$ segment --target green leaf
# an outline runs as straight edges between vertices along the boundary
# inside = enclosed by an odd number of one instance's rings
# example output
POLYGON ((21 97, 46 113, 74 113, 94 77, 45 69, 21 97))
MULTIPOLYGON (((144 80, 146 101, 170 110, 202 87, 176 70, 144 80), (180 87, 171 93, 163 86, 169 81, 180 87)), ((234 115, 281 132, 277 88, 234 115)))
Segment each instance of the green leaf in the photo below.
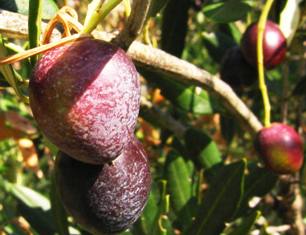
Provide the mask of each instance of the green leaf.
MULTIPOLYGON (((6 10, 21 13, 21 14, 28 15, 29 13, 29 1, 31 0, 0 0, 0 8, 6 10)), ((56 4, 53 0, 43 0, 42 17, 44 19, 49 19, 53 18, 59 9, 58 8, 56 4)))
POLYGON ((188 165, 188 161, 186 160, 178 153, 172 150, 167 156, 167 160, 165 170, 165 175, 168 183, 167 188, 170 195, 171 200, 170 204, 177 216, 177 222, 180 226, 184 227, 189 226, 195 213, 196 200, 193 196, 193 181, 192 177, 194 172, 190 170, 190 166, 188 165))
POLYGON ((173 105, 184 111, 189 112, 196 114, 209 114, 213 113, 213 109, 211 105, 210 98, 207 92, 201 88, 193 86, 187 86, 175 81, 168 79, 164 79, 163 81, 159 82, 159 86, 162 90, 162 94, 173 103, 173 105))
POLYGON ((150 235, 174 235, 174 230, 172 226, 172 224, 169 218, 169 212, 170 196, 166 191, 167 186, 167 181, 163 180, 161 180, 160 200, 158 204, 158 212, 154 220, 154 222, 152 230, 149 234, 150 235))
POLYGON ((166 77, 154 72, 147 70, 148 69, 137 67, 138 71, 149 81, 157 85, 161 90, 163 96, 170 100, 173 105, 177 108, 185 112, 190 112, 196 114, 209 114, 213 113, 213 107, 211 102, 210 97, 206 91, 201 88, 193 86, 189 86, 187 85, 166 77))
POLYGON ((163 13, 162 27, 161 40, 161 48, 165 51, 178 57, 180 57, 182 53, 185 46, 185 38, 187 34, 188 27, 188 12, 190 5, 190 0, 170 0, 167 5, 163 13))
POLYGON ((184 137, 185 145, 190 157, 198 162, 205 168, 209 168, 221 162, 222 162, 221 154, 216 144, 207 134, 200 130, 193 128, 189 128, 186 132, 184 137))
POLYGON ((53 235, 56 231, 50 209, 50 203, 48 199, 44 196, 37 192, 29 188, 22 185, 16 184, 12 184, 8 182, 5 182, 6 187, 7 191, 11 193, 19 201, 18 205, 19 211, 27 220, 36 231, 40 234, 49 235, 53 235))
POLYGON ((303 76, 297 83, 292 93, 292 95, 297 96, 305 96, 306 94, 306 76, 303 76))
POLYGON ((222 60, 225 53, 227 49, 232 47, 236 45, 236 43, 233 38, 220 31, 215 31, 217 32, 206 33, 202 33, 202 35, 203 43, 209 54, 213 60, 217 63, 221 63, 222 60))
POLYGON ((244 235, 249 234, 250 231, 252 227, 260 216, 261 214, 261 212, 259 211, 254 211, 254 212, 249 215, 250 216, 244 217, 243 216, 241 223, 231 232, 227 235, 244 235))
POLYGON ((59 193, 55 183, 55 178, 54 171, 51 176, 51 183, 50 196, 51 206, 51 210, 59 235, 69 235, 68 226, 67 214, 65 210, 61 201, 59 193))
POLYGON ((133 234, 142 235, 150 235, 153 228, 155 219, 159 211, 158 203, 160 200, 160 193, 157 186, 155 182, 152 183, 152 184, 150 193, 148 201, 144 210, 141 216, 137 221, 133 227, 133 234))
POLYGON ((240 206, 236 214, 235 213, 235 217, 238 217, 246 215, 249 211, 249 205, 248 207, 249 200, 256 196, 258 197, 262 197, 272 190, 272 189, 275 185, 277 181, 278 177, 276 174, 269 170, 268 169, 259 167, 255 164, 251 164, 248 166, 249 170, 249 174, 246 176, 244 190, 244 194, 241 201, 240 206))
POLYGON ((221 127, 221 131, 222 135, 228 144, 230 144, 234 137, 236 132, 238 131, 236 130, 240 128, 239 127, 233 118, 225 115, 221 115, 221 119, 220 121, 221 127))
POLYGON ((6 183, 8 187, 10 192, 18 199, 28 206, 31 207, 41 208, 44 211, 46 211, 50 209, 51 208, 49 200, 44 196, 37 192, 25 186, 18 184, 11 184, 7 182, 8 183, 6 183))
POLYGON ((213 177, 211 182, 207 191, 204 195, 204 200, 200 208, 194 223, 189 230, 187 234, 200 235, 204 234, 211 235, 220 234, 225 226, 225 222, 229 221, 235 212, 240 202, 243 193, 244 177, 244 173, 246 166, 246 161, 239 161, 239 162, 228 165, 223 166, 218 169, 217 174, 213 177))
POLYGON ((235 21, 241 19, 245 17, 246 13, 252 9, 252 8, 248 3, 248 1, 242 0, 225 0, 223 1, 219 1, 215 3, 207 4, 203 9, 204 14, 209 18, 214 21, 219 23, 223 23, 235 21))
POLYGON ((151 3, 149 10, 148 17, 155 17, 156 15, 157 14, 165 7, 169 0, 152 0, 151 3))

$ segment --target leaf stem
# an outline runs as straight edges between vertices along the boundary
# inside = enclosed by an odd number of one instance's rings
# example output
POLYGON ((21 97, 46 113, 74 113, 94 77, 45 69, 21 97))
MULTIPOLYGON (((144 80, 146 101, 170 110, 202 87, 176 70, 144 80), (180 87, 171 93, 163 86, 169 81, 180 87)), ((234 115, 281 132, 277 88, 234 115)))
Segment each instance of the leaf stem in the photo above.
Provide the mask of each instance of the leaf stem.
MULTIPOLYGON (((6 65, 8 64, 1 66, 0 67, 0 72, 8 83, 14 89, 16 94, 24 103, 28 103, 28 97, 24 96, 19 86, 21 81, 15 74, 13 69, 11 65, 6 65)), ((7 55, 7 51, 4 45, 3 39, 0 33, 0 57, 5 56, 7 55)))
POLYGON ((123 0, 125 11, 126 18, 127 17, 129 17, 131 13, 131 7, 130 0, 123 0))
POLYGON ((75 34, 73 34, 75 35, 68 36, 59 40, 60 41, 53 42, 25 51, 19 53, 14 55, 2 58, 0 58, 0 66, 2 65, 11 64, 32 56, 42 53, 51 49, 58 46, 64 45, 64 44, 78 40, 80 40, 91 37, 90 35, 81 34, 83 35, 75 34))
POLYGON ((100 21, 106 17, 112 9, 116 7, 123 0, 108 0, 105 4, 105 1, 101 0, 96 1, 94 0, 89 7, 88 11, 88 15, 87 15, 85 20, 84 27, 81 33, 89 34, 96 28, 100 21))
POLYGON ((271 108, 267 87, 265 82, 264 71, 264 62, 263 47, 263 43, 264 33, 268 15, 270 10, 273 3, 273 0, 267 0, 259 19, 258 26, 257 50, 257 63, 259 78, 259 88, 261 92, 263 100, 264 110, 264 126, 268 127, 271 123, 271 108))
MULTIPOLYGON (((40 37, 41 33, 41 24, 42 4, 42 0, 30 0, 29 3, 29 13, 28 24, 29 32, 31 32, 29 35, 29 44, 30 48, 34 48, 38 46, 39 46, 40 37)), ((31 56, 31 65, 34 66, 37 60, 37 56, 33 56, 32 58, 31 56)))

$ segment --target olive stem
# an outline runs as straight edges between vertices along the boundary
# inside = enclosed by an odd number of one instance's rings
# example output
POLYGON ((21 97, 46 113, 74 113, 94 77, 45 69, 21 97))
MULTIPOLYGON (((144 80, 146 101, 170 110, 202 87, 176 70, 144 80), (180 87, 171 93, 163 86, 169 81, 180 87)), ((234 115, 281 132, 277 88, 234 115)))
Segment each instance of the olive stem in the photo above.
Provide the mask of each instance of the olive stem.
POLYGON ((112 44, 113 43, 118 46, 125 50, 127 50, 131 44, 137 37, 141 32, 144 25, 147 19, 147 17, 151 3, 151 0, 133 0, 132 8, 131 13, 126 23, 124 29, 117 36, 117 37, 112 40, 112 44))
MULTIPOLYGON (((28 27, 31 34, 29 34, 29 44, 30 48, 34 48, 38 46, 39 46, 40 37, 41 33, 42 7, 42 0, 30 0, 29 3, 29 10, 28 27)), ((31 65, 34 66, 38 58, 36 57, 32 57, 30 61, 31 61, 31 65)))
POLYGON ((267 87, 265 82, 264 71, 264 61, 263 48, 263 44, 264 32, 269 12, 273 3, 273 0, 267 0, 267 1, 260 16, 258 24, 257 46, 257 63, 259 78, 259 88, 261 92, 263 100, 264 110, 264 126, 268 127, 271 123, 271 108, 267 87))
POLYGON ((131 13, 131 7, 130 0, 123 0, 125 11, 126 18, 127 17, 129 17, 131 13))
POLYGON ((92 9, 89 8, 88 13, 85 20, 84 27, 81 33, 88 34, 89 34, 96 28, 100 21, 104 19, 110 12, 113 8, 117 6, 123 0, 108 0, 105 4, 105 0, 99 0, 97 1, 93 1, 89 7, 91 7, 92 9))
POLYGON ((87 38, 92 36, 81 34, 83 35, 78 34, 74 34, 74 35, 63 38, 58 41, 43 45, 39 47, 34 48, 17 54, 0 59, 0 65, 11 64, 19 61, 34 55, 36 55, 40 53, 42 53, 51 49, 52 48, 66 44, 66 43, 82 39, 87 38))

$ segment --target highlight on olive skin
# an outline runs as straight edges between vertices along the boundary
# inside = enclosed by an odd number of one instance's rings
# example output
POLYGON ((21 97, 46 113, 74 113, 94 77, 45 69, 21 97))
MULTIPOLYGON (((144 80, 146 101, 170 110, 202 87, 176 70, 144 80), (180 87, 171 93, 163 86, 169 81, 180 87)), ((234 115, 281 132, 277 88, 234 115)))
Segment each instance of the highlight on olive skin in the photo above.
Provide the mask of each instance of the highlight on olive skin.
POLYGON ((102 164, 116 158, 121 152, 128 140, 129 134, 134 132, 140 107, 140 83, 135 66, 123 50, 109 43, 99 40, 88 38, 51 49, 39 60, 33 72, 29 85, 30 105, 35 119, 40 129, 48 138, 54 144, 65 153, 78 160, 93 164, 102 164))
MULTIPOLYGON (((278 65, 282 63, 285 58, 286 52, 287 50, 286 39, 277 24, 269 20, 268 20, 266 24, 265 29, 263 36, 263 47, 264 65, 266 69, 272 69, 278 65)), ((257 66, 257 49, 258 27, 258 23, 253 23, 248 26, 242 37, 240 45, 243 54, 245 58, 249 64, 255 67, 257 66)))
POLYGON ((303 143, 301 138, 297 132, 290 126, 280 123, 274 123, 270 125, 272 126, 262 128, 257 135, 255 141, 255 147, 258 152, 259 156, 263 161, 267 167, 276 173, 281 174, 291 174, 299 171, 303 164, 304 158, 303 143))
POLYGON ((111 163, 107 163, 103 165, 94 165, 80 162, 61 152, 57 156, 55 167, 55 181, 65 209, 72 215, 76 222, 80 224, 84 229, 94 234, 113 234, 123 231, 133 224, 139 217, 146 204, 150 190, 151 179, 150 174, 148 159, 142 145, 135 137, 131 137, 128 143, 121 154, 111 163))

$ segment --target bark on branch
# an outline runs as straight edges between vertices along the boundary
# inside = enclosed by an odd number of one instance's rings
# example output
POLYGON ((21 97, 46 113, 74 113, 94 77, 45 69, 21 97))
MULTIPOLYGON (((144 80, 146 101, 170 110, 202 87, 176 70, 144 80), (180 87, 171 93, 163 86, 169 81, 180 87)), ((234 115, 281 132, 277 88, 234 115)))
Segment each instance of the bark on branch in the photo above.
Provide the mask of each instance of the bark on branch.
POLYGON ((125 27, 124 28, 122 32, 120 32, 118 36, 111 41, 125 50, 127 50, 131 44, 141 32, 146 20, 146 19, 149 9, 151 2, 151 0, 133 0, 131 15, 129 17, 125 27))
MULTIPOLYGON (((262 128, 262 125, 258 119, 226 83, 219 79, 218 76, 214 76, 206 71, 197 67, 194 65, 169 54, 159 49, 153 48, 136 41, 135 41, 129 46, 128 54, 133 60, 137 66, 143 67, 166 75, 184 83, 196 85, 202 87, 218 97, 224 105, 241 123, 253 135, 262 128)), ((22 39, 27 39, 28 35, 27 24, 27 17, 19 14, 6 11, 0 9, 0 33, 5 36, 22 39)), ((110 41, 115 35, 103 32, 94 31, 94 36, 100 39, 110 41)), ((55 37, 60 34, 54 30, 54 35, 55 37)), ((43 23, 43 30, 45 26, 43 23)))

